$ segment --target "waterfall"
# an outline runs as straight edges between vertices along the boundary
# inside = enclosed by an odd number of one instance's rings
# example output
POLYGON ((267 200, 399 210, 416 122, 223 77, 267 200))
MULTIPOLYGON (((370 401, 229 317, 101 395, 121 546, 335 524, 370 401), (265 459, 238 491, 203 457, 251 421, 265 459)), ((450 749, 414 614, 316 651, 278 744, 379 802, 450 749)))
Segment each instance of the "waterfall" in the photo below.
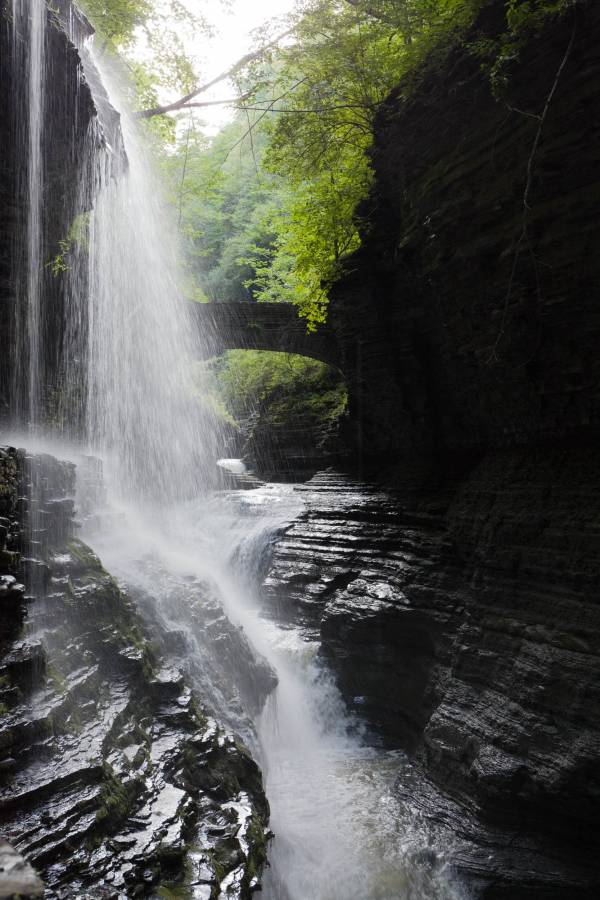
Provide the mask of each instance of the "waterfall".
POLYGON ((43 257, 43 186, 44 180, 42 143, 45 91, 45 49, 46 5, 44 0, 12 0, 13 34, 13 52, 17 69, 24 73, 25 79, 19 86, 15 127, 17 145, 26 148, 24 174, 20 178, 19 193, 24 205, 24 266, 18 289, 18 306, 20 313, 16 320, 13 393, 16 418, 33 429, 38 424, 40 401, 42 343, 41 338, 41 300, 43 257))
POLYGON ((85 47, 86 72, 95 66, 101 73, 102 84, 109 89, 111 105, 119 108, 124 150, 117 144, 118 136, 100 143, 93 133, 87 142, 90 158, 84 170, 81 197, 85 196, 90 171, 94 177, 90 212, 84 212, 73 283, 73 295, 83 306, 78 315, 88 317, 86 347, 73 349, 87 356, 87 387, 85 399, 85 419, 90 450, 107 458, 115 481, 122 496, 145 496, 162 502, 196 494, 209 479, 207 469, 214 464, 217 427, 209 412, 200 408, 192 380, 194 340, 179 282, 175 224, 161 198, 161 190, 149 163, 135 121, 130 117, 106 66, 101 64, 91 47, 85 47))
MULTIPOLYGON (((149 619, 192 633, 181 602, 184 584, 214 594, 259 657, 265 657, 277 676, 278 686, 258 713, 246 684, 237 687, 242 714, 231 715, 231 692, 206 684, 207 670, 215 661, 190 639, 185 653, 199 653, 200 664, 181 656, 188 677, 228 725, 241 731, 246 718, 254 717, 254 731, 247 736, 265 772, 276 835, 263 895, 270 900, 435 900, 454 897, 439 868, 434 872, 415 864, 411 851, 428 840, 394 803, 392 785, 401 764, 398 758, 372 748, 362 739, 359 724, 349 719, 333 681, 317 662, 317 642, 259 618, 258 576, 275 534, 300 505, 291 487, 274 486, 225 497, 209 496, 220 439, 216 418, 198 401, 192 380, 195 341, 180 287, 175 225, 168 212, 134 119, 129 115, 109 69, 71 20, 72 38, 78 42, 87 83, 91 85, 98 114, 89 123, 71 201, 71 221, 63 242, 68 259, 58 267, 64 291, 61 348, 57 356, 58 434, 103 460, 109 496, 109 527, 89 525, 84 536, 132 594, 143 593, 151 607, 149 619)), ((17 383, 27 383, 27 398, 17 409, 22 424, 39 426, 45 359, 54 349, 46 345, 42 293, 44 257, 43 199, 44 173, 44 52, 46 9, 43 0, 13 0, 15 32, 22 44, 14 53, 26 56, 27 92, 21 132, 27 135, 26 234, 19 345, 23 361, 14 369, 17 383)))
MULTIPOLYGON (((302 503, 292 486, 272 484, 250 491, 231 492, 226 496, 177 504, 165 511, 160 522, 128 518, 109 531, 89 538, 109 568, 135 593, 140 587, 173 626, 185 623, 185 618, 165 601, 165 586, 155 567, 167 573, 173 585, 180 579, 180 591, 191 578, 212 585, 231 621, 243 631, 252 646, 276 671, 278 683, 255 718, 255 735, 245 735, 263 772, 274 838, 260 896, 267 900, 457 900, 462 894, 450 883, 442 852, 419 818, 396 799, 394 785, 398 777, 410 777, 410 765, 401 753, 371 746, 360 722, 350 718, 331 675, 318 661, 318 641, 297 628, 286 628, 260 615, 260 587, 276 533, 302 511, 302 503)), ((199 690, 204 686, 190 662, 186 673, 199 690)), ((217 708, 222 719, 231 720, 226 707, 217 708)))
POLYGON ((14 70, 23 74, 15 103, 15 146, 19 148, 22 173, 15 197, 22 219, 13 266, 16 287, 12 376, 13 421, 21 429, 48 434, 85 445, 87 450, 104 458, 115 489, 120 495, 164 502, 179 496, 193 496, 212 480, 219 435, 217 419, 199 398, 193 380, 196 341, 180 286, 176 223, 169 213, 136 123, 119 94, 108 64, 95 53, 89 32, 70 3, 61 3, 64 24, 81 55, 80 88, 92 93, 97 115, 91 115, 83 138, 77 131, 81 123, 73 122, 73 179, 65 196, 60 198, 62 222, 50 222, 44 208, 52 185, 44 163, 52 154, 58 128, 45 97, 46 80, 54 75, 45 68, 48 17, 58 14, 42 0, 12 0, 14 70))

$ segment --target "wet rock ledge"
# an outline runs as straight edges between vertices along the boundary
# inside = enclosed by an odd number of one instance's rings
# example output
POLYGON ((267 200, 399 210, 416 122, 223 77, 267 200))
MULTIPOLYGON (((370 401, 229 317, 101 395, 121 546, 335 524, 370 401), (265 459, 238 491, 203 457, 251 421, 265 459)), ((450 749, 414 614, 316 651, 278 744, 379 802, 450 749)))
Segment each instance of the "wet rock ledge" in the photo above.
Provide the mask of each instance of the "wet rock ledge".
POLYGON ((400 779, 396 788, 404 803, 415 807, 452 851, 454 865, 476 897, 557 900, 600 897, 600 611, 597 594, 600 571, 600 464, 594 449, 568 447, 491 453, 462 481, 431 492, 406 487, 393 493, 333 472, 321 474, 300 488, 306 509, 279 540, 265 585, 265 611, 281 620, 298 623, 320 635, 323 656, 331 666, 349 706, 368 721, 386 745, 405 749, 414 762, 414 780, 400 779))
MULTIPOLYGON (((268 810, 258 769, 243 746, 217 724, 186 685, 180 670, 166 666, 148 639, 133 608, 91 550, 73 536, 75 466, 46 456, 32 456, 11 447, 0 451, 0 832, 44 878, 48 900, 81 896, 103 898, 186 896, 195 900, 210 900, 222 895, 247 898, 256 887, 265 858, 265 832, 268 810)), ((0 871, 0 897, 10 873, 0 871)))

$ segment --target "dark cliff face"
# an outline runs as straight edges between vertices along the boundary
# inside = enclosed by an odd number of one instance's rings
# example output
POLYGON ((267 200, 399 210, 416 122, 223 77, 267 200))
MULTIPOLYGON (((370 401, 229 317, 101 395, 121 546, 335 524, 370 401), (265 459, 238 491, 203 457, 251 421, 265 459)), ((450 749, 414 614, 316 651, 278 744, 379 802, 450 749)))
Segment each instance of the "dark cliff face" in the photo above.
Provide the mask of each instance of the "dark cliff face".
MULTIPOLYGON (((329 474, 302 488, 307 508, 278 544, 266 585, 266 602, 273 615, 298 621, 319 632, 324 656, 335 672, 347 702, 392 746, 405 748, 415 763, 415 783, 399 780, 398 794, 447 835, 453 861, 479 898, 593 898, 599 893, 598 847, 600 623, 597 592, 600 575, 599 319, 597 298, 600 281, 600 10, 596 4, 576 4, 563 19, 550 21, 542 32, 530 36, 508 68, 505 95, 496 100, 478 58, 458 49, 423 72, 404 100, 400 88, 380 112, 373 153, 376 183, 365 209, 372 227, 331 295, 330 322, 337 334, 350 393, 356 452, 366 471, 393 474, 395 491, 329 474), (537 147, 533 154, 542 112, 556 82, 537 147), (533 176, 524 208, 528 165, 533 176)), ((471 37, 492 36, 500 26, 503 4, 491 3, 471 37)))
POLYGON ((600 566, 600 546, 596 523, 600 514, 599 466, 595 453, 523 450, 492 453, 463 481, 445 493, 394 493, 332 473, 318 476, 300 489, 306 509, 279 540, 264 588, 268 614, 306 626, 320 635, 323 656, 334 671, 347 703, 391 746, 405 749, 414 763, 414 780, 401 773, 396 789, 404 802, 429 822, 447 848, 447 860, 477 897, 510 900, 596 898, 600 889, 598 792, 600 784, 600 612, 596 597, 600 566))
MULTIPOLYGON (((596 4, 577 3, 562 19, 550 21, 542 32, 529 36, 516 59, 505 67, 506 85, 499 100, 493 96, 488 72, 481 71, 481 60, 461 48, 423 70, 405 100, 400 89, 384 106, 377 122, 373 155, 376 183, 365 210, 372 227, 357 255, 348 262, 348 274, 332 291, 330 318, 339 338, 351 391, 358 441, 366 462, 390 455, 393 461, 417 453, 448 461, 450 456, 467 457, 492 447, 597 433, 600 419, 598 285, 600 281, 598 210, 600 199, 600 10, 596 4), (533 152, 542 113, 572 38, 572 45, 548 108, 537 149, 533 152), (532 175, 526 210, 524 202, 529 162, 532 175)), ((494 36, 504 5, 492 2, 473 31, 472 40, 494 36)))
MULTIPOLYGON (((60 242, 66 240, 75 218, 86 206, 82 182, 86 161, 86 142, 92 139, 90 128, 96 120, 96 104, 84 75, 79 53, 68 32, 72 27, 74 40, 91 29, 68 0, 48 6, 44 43, 44 99, 42 111, 42 161, 41 310, 43 359, 39 359, 44 395, 42 399, 44 417, 51 420, 56 404, 56 394, 63 389, 59 374, 63 365, 63 340, 68 316, 64 272, 53 272, 52 262, 60 251, 60 242)), ((26 262, 28 152, 27 38, 12 26, 11 0, 0 0, 0 347, 0 417, 4 418, 21 405, 27 393, 26 262), (14 382, 18 370, 20 385, 14 382)))

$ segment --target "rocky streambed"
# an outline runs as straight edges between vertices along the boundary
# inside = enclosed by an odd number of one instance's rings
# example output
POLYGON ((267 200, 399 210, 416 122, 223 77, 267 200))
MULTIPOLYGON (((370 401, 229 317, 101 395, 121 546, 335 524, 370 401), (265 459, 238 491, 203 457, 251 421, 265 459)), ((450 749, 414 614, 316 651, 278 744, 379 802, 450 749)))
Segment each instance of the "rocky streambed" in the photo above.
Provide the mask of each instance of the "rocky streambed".
POLYGON ((280 621, 302 626, 321 642, 321 655, 334 672, 348 706, 366 720, 386 747, 405 749, 413 765, 399 767, 395 791, 400 804, 426 820, 438 846, 447 847, 452 865, 473 895, 489 898, 593 898, 600 889, 598 845, 600 618, 597 602, 599 557, 597 460, 592 452, 562 449, 501 453, 488 457, 464 480, 434 492, 405 485, 394 493, 338 473, 320 474, 299 489, 306 508, 277 543, 265 587, 265 613, 280 621))
MULTIPOLYGON (((185 512, 189 536, 177 542, 185 563, 155 552, 142 532, 140 553, 114 578, 74 533, 75 466, 8 447, 0 454, 1 627, 0 668, 0 821, 7 878, 23 878, 29 897, 41 890, 29 863, 44 879, 46 897, 247 897, 257 888, 266 857, 269 810, 256 757, 264 764, 276 835, 264 889, 274 900, 290 896, 393 898, 592 898, 598 895, 598 691, 600 622, 594 599, 599 567, 594 454, 561 449, 491 455, 462 480, 425 490, 409 480, 392 490, 329 470, 303 485, 228 492, 212 510, 205 503, 185 512), (236 603, 225 612, 214 586, 192 569, 207 521, 213 526, 203 555, 217 556, 246 580, 220 586, 236 603), (258 584, 262 619, 248 600, 258 584)), ((80 492, 77 514, 87 511, 80 492)))
MULTIPOLYGON (((47 457, 5 447, 0 453, 0 601, 2 605, 0 657, 0 827, 2 834, 43 876, 46 898, 152 896, 186 896, 206 900, 220 895, 249 897, 264 863, 268 809, 258 769, 244 745, 219 723, 187 685, 181 670, 166 663, 158 640, 151 641, 138 612, 89 548, 74 537, 75 466, 47 457)), ((6 851, 11 866, 0 873, 0 890, 34 896, 31 872, 6 851)), ((222 641, 233 641, 237 633, 212 608, 213 639, 219 629, 222 641)), ((240 636, 238 650, 242 666, 248 652, 240 636)))

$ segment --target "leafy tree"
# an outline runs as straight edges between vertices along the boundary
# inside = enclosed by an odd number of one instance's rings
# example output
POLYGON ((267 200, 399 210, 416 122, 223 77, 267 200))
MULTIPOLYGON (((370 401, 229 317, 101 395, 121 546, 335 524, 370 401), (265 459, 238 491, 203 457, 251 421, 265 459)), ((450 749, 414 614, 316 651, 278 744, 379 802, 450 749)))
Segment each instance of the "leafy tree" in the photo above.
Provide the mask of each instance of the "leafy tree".
POLYGON ((197 285, 196 298, 220 302, 254 300, 257 296, 252 284, 256 276, 255 256, 270 247, 274 239, 270 222, 280 204, 278 180, 261 169, 261 162, 266 146, 267 136, 265 132, 255 133, 251 144, 247 135, 247 122, 243 113, 227 127, 210 143, 192 118, 187 124, 174 150, 163 154, 161 164, 166 177, 170 200, 176 210, 190 272, 197 285))
MULTIPOLYGON (((372 183, 369 155, 377 110, 393 88, 409 95, 424 71, 461 39, 486 0, 299 0, 281 36, 267 40, 213 80, 203 83, 186 59, 178 34, 190 15, 179 0, 85 0, 95 22, 103 23, 106 39, 127 50, 134 34, 142 33, 154 60, 151 66, 130 62, 136 76, 140 116, 165 123, 160 137, 175 143, 162 154, 162 164, 177 213, 190 271, 190 297, 215 301, 265 300, 294 302, 312 330, 326 318, 328 287, 339 274, 346 256, 357 248, 369 225, 357 212, 372 183), (201 96, 209 86, 230 77, 236 84, 238 116, 212 141, 206 140, 194 113, 205 104, 201 96), (158 98, 180 89, 183 93, 176 101, 161 105, 158 98), (175 133, 174 119, 165 113, 189 116, 175 133)), ((491 76, 501 85, 503 60, 518 51, 520 30, 540 27, 546 15, 562 12, 574 0, 507 0, 507 33, 492 42, 471 40, 470 48, 489 68, 491 76)), ((196 16, 194 27, 205 27, 196 16)))
POLYGON ((347 408, 347 393, 343 377, 339 371, 321 362, 293 354, 253 351, 229 351, 215 364, 214 371, 219 395, 231 415, 239 421, 259 411, 264 422, 272 427, 303 426, 311 428, 335 423, 347 408))
MULTIPOLYGON (((210 33, 210 25, 200 13, 192 13, 181 0, 81 0, 81 5, 96 30, 102 51, 117 54, 126 62, 133 88, 131 100, 134 109, 144 109, 159 102, 159 98, 165 91, 178 93, 189 91, 198 80, 193 61, 188 57, 181 34, 210 33)), ((174 122, 166 119, 155 124, 154 131, 167 141, 174 138, 174 122)))
POLYGON ((269 112, 265 122, 270 138, 263 165, 267 171, 280 177, 288 188, 281 193, 282 205, 273 215, 271 225, 276 236, 272 246, 259 259, 254 283, 258 299, 281 299, 294 301, 312 330, 326 318, 328 285, 338 276, 344 257, 359 246, 361 233, 369 226, 357 216, 357 207, 369 190, 372 178, 368 154, 372 140, 374 120, 380 104, 404 76, 415 67, 436 35, 443 30, 446 34, 464 26, 472 14, 472 4, 450 0, 410 0, 392 3, 387 0, 308 0, 300 5, 294 44, 278 49, 269 102, 255 102, 255 107, 269 112))
POLYGON ((136 28, 145 25, 149 20, 153 10, 153 0, 82 0, 81 5, 105 43, 110 43, 116 49, 123 49, 131 43, 136 28))

